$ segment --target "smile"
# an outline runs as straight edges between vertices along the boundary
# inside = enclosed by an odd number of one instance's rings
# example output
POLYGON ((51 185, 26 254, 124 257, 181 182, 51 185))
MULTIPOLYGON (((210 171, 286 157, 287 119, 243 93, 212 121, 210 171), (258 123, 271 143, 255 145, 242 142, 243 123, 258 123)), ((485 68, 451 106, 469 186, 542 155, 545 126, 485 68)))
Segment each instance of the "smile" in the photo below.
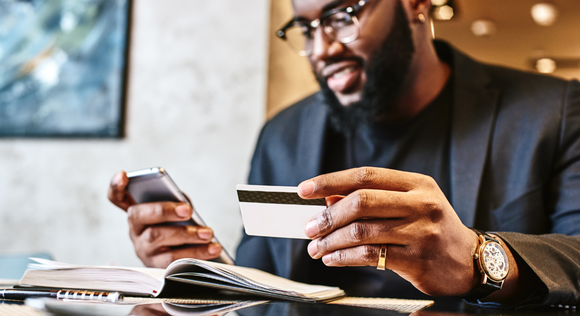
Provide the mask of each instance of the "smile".
POLYGON ((354 67, 348 67, 340 71, 333 74, 332 77, 334 79, 338 79, 351 72, 354 71, 354 67))
POLYGON ((330 89, 337 93, 343 93, 348 92, 352 90, 358 86, 359 81, 362 74, 362 69, 358 63, 347 62, 329 66, 326 72, 327 83, 330 89))

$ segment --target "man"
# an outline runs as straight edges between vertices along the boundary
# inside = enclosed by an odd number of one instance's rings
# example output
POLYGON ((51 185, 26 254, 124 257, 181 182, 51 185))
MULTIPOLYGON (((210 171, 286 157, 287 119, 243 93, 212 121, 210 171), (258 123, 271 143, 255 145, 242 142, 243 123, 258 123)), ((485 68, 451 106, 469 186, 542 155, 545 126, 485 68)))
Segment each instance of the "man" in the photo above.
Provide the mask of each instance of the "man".
MULTIPOLYGON (((420 297, 425 294, 437 296, 462 296, 482 304, 517 306, 540 304, 578 304, 580 296, 580 237, 580 183, 580 84, 477 63, 443 43, 433 43, 427 22, 430 0, 368 0, 364 1, 294 0, 295 18, 277 34, 296 45, 301 54, 308 56, 322 91, 288 108, 266 124, 258 141, 248 182, 269 185, 299 185, 299 194, 304 198, 326 198, 329 207, 305 226, 309 241, 244 236, 237 253, 237 264, 250 266, 303 282, 342 286, 350 296, 420 297), (486 236, 467 227, 498 232, 486 236), (488 270, 480 273, 478 266, 488 263, 488 270), (473 255, 486 245, 496 247, 473 255), (292 42, 296 29, 301 40, 292 42)), ((128 211, 131 234, 137 253, 147 266, 163 267, 179 257, 214 259, 222 248, 209 242, 213 232, 208 227, 173 227, 152 225, 169 221, 179 221, 192 216, 187 205, 171 203, 133 205, 124 190, 128 180, 123 171, 113 178, 109 192, 110 201, 128 211)))

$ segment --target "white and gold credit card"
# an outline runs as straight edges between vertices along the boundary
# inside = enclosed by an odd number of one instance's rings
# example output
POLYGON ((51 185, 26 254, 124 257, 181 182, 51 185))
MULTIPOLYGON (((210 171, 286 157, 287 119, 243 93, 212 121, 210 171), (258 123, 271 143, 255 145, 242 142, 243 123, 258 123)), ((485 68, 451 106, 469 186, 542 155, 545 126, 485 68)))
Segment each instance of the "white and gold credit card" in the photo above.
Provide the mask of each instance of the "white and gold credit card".
POLYGON ((275 186, 241 185, 236 186, 245 231, 248 235, 259 236, 304 239, 309 239, 304 232, 305 226, 308 221, 326 208, 326 204, 325 199, 302 199, 297 193, 297 187, 275 186))

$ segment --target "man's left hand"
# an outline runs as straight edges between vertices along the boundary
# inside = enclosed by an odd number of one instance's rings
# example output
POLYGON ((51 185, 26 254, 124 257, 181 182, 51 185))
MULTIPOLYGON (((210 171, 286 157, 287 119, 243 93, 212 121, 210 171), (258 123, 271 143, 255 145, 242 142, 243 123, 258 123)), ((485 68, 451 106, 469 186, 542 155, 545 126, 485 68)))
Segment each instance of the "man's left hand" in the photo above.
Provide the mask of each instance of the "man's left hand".
POLYGON ((472 255, 478 244, 477 235, 463 224, 434 179, 424 175, 381 168, 363 167, 318 176, 300 184, 298 192, 302 198, 326 198, 329 207, 306 224, 305 232, 312 240, 308 247, 309 255, 315 259, 321 258, 326 266, 377 266, 381 245, 387 245, 386 267, 407 280, 424 293, 436 296, 462 295, 473 289, 480 280, 474 266, 472 255))

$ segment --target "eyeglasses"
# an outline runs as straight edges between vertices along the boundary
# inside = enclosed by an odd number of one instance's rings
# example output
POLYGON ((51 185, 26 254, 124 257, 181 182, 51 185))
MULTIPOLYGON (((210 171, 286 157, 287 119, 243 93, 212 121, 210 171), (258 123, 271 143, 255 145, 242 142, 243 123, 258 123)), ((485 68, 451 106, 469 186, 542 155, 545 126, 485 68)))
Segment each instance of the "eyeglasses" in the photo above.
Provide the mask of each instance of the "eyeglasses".
POLYGON ((290 21, 283 27, 277 31, 277 36, 286 42, 301 56, 308 56, 312 54, 314 43, 314 34, 317 28, 321 25, 324 32, 330 39, 339 41, 342 43, 350 43, 358 38, 360 29, 360 25, 356 15, 370 0, 360 0, 356 5, 342 8, 335 8, 324 13, 317 19, 312 21, 302 18, 295 18, 290 21))

